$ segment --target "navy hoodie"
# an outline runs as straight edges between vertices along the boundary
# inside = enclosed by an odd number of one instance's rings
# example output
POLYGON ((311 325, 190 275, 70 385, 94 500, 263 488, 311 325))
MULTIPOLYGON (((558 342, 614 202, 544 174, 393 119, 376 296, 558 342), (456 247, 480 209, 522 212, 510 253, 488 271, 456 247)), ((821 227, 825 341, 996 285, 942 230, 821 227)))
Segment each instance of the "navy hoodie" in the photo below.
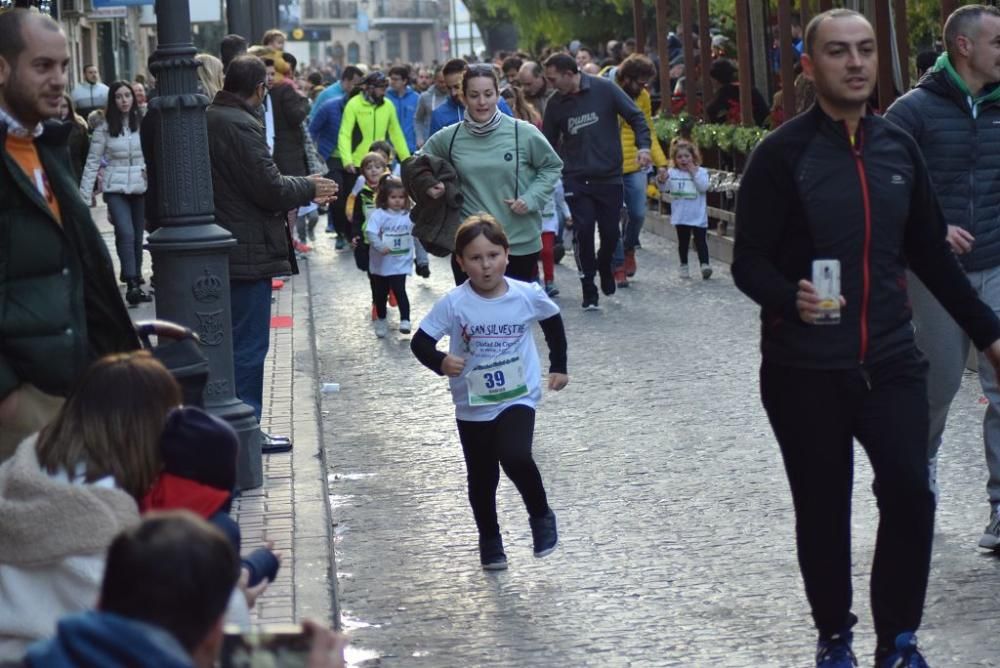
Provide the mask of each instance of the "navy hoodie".
POLYGON ((581 73, 580 88, 577 93, 566 95, 557 92, 548 102, 543 121, 543 133, 564 162, 563 177, 572 180, 584 180, 602 183, 621 183, 623 170, 623 155, 619 123, 619 115, 630 125, 634 132, 638 150, 651 149, 651 134, 644 115, 635 102, 621 87, 609 80, 581 73))
POLYGON ((49 640, 39 642, 30 647, 26 656, 26 664, 32 668, 125 668, 135 666, 146 668, 193 668, 192 659, 177 640, 168 632, 157 627, 111 613, 91 611, 66 617, 59 622, 56 636, 49 640))

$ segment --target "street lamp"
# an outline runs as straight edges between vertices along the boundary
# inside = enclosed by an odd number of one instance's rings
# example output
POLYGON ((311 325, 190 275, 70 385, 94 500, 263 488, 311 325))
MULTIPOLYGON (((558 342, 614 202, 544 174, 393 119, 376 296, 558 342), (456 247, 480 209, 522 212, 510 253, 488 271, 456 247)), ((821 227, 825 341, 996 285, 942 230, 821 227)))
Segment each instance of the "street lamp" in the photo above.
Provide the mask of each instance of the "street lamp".
POLYGON ((214 204, 205 112, 209 100, 197 92, 197 52, 192 42, 188 0, 155 0, 158 46, 150 60, 150 71, 156 78, 159 95, 151 99, 142 127, 143 143, 153 148, 146 158, 150 183, 147 208, 160 226, 149 238, 147 246, 153 258, 156 281, 156 317, 182 324, 197 332, 209 364, 209 378, 204 393, 204 409, 230 422, 241 440, 236 478, 240 490, 258 487, 263 483, 260 432, 253 410, 235 397, 229 274, 229 249, 237 242, 228 231, 214 223, 214 204))

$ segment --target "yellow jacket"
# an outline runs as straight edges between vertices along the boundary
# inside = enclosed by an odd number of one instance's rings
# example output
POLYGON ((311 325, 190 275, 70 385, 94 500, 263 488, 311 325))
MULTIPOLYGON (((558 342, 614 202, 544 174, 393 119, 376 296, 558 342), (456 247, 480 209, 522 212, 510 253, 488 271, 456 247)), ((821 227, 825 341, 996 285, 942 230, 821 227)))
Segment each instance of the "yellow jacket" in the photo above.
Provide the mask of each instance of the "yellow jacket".
MULTIPOLYGON (((648 90, 643 90, 635 101, 644 114, 651 133, 651 153, 654 164, 658 167, 666 167, 668 163, 667 159, 659 143, 654 128, 651 109, 651 97, 648 90)), ((619 123, 623 154, 623 174, 629 174, 640 170, 637 160, 638 151, 635 142, 635 135, 630 125, 619 116, 619 123)))

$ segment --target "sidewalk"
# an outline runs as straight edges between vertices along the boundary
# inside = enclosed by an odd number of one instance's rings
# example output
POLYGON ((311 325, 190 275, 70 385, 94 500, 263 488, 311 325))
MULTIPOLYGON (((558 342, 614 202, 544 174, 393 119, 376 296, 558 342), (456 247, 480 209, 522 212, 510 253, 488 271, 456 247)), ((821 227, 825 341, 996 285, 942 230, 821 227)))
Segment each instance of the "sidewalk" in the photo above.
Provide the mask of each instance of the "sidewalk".
MULTIPOLYGON (((318 423, 318 389, 311 313, 309 276, 304 261, 301 274, 287 281, 283 289, 274 293, 270 349, 265 366, 263 430, 292 437, 295 446, 291 453, 264 456, 264 483, 260 488, 244 492, 234 503, 232 514, 240 524, 244 554, 267 541, 273 541, 275 550, 284 556, 278 577, 258 601, 252 614, 254 621, 263 624, 288 624, 310 618, 329 624, 336 624, 333 555, 325 475, 326 465, 318 423)), ((91 211, 118 271, 113 229, 107 221, 107 212, 103 202, 91 211)), ((156 318, 155 302, 128 309, 133 321, 156 318)), ((143 272, 147 279, 152 272, 152 261, 147 251, 143 263, 143 272)))

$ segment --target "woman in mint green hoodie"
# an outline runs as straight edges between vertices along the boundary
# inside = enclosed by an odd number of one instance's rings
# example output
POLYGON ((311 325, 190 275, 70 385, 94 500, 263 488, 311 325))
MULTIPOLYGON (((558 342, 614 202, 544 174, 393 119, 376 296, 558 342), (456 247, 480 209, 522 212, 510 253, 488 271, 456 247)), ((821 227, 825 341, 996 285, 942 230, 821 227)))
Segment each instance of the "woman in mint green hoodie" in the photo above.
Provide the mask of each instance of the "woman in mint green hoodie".
MULTIPOLYGON (((490 65, 471 65, 463 77, 463 91, 466 109, 463 121, 441 129, 424 143, 422 152, 447 160, 454 166, 460 180, 460 190, 464 198, 462 218, 481 212, 489 213, 501 223, 510 242, 510 255, 506 275, 528 282, 536 276, 541 245, 542 211, 552 198, 556 182, 560 179, 563 163, 540 131, 530 123, 507 116, 498 110, 499 88, 496 72, 490 65)), ((430 197, 441 197, 444 193, 444 185, 439 183, 427 190, 430 197)), ((465 276, 452 258, 452 266, 457 285, 465 281, 465 276)))

